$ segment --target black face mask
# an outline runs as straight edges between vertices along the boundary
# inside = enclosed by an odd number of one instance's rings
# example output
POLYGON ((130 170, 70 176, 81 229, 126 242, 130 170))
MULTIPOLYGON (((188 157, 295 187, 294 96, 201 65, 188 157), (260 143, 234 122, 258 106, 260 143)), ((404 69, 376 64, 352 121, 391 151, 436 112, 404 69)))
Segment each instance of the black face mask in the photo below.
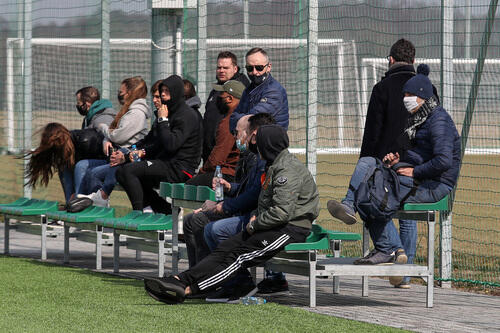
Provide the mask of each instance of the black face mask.
POLYGON ((261 84, 267 79, 268 75, 268 73, 264 73, 263 75, 258 76, 252 75, 248 75, 251 82, 256 86, 260 85, 261 84))
POLYGON ((161 100, 161 104, 166 105, 168 106, 168 102, 170 101, 162 99, 161 100))
POLYGON ((228 110, 229 112, 229 107, 219 95, 216 100, 216 105, 219 110, 223 114, 227 114, 228 110))
POLYGON ((117 96, 117 97, 120 104, 123 105, 124 103, 124 95, 121 95, 119 92, 117 96))
POLYGON ((88 110, 87 109, 86 104, 81 104, 83 105, 76 105, 76 108, 81 116, 86 116, 88 110))

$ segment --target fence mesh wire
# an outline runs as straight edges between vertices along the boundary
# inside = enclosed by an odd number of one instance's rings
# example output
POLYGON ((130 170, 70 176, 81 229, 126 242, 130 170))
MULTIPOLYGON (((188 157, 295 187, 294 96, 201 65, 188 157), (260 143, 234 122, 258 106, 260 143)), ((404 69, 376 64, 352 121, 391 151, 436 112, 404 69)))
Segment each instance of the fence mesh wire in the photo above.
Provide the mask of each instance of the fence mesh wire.
MULTIPOLYGON (((32 118, 33 146, 38 143, 37 130, 50 121, 61 122, 69 128, 78 128, 82 120, 75 110, 75 90, 90 84, 102 89, 102 51, 100 39, 103 29, 110 34, 110 99, 117 108, 116 92, 122 79, 141 74, 150 87, 158 71, 166 68, 173 73, 171 62, 175 62, 175 31, 166 44, 150 42, 163 29, 168 30, 172 22, 168 20, 154 29, 154 18, 167 15, 170 19, 179 12, 182 38, 181 63, 182 75, 195 83, 200 96, 206 98, 215 79, 215 65, 218 52, 231 49, 238 57, 240 67, 244 66, 244 55, 250 47, 259 46, 267 50, 271 59, 273 76, 287 89, 290 111, 290 134, 292 148, 305 163, 308 137, 309 41, 309 1, 290 1, 230 0, 184 1, 185 9, 178 11, 151 8, 151 2, 146 0, 110 1, 110 26, 106 27, 101 10, 101 1, 71 2, 40 0, 32 4, 32 118), (163 58, 156 57, 158 51, 168 55, 163 58)), ((320 190, 322 210, 318 222, 331 229, 361 232, 361 226, 347 227, 331 218, 325 209, 327 199, 343 197, 356 161, 362 137, 368 100, 373 86, 383 75, 387 68, 385 57, 395 40, 405 37, 416 45, 418 63, 429 63, 432 72, 430 78, 442 95, 441 56, 445 49, 453 52, 453 76, 451 95, 449 110, 460 132, 462 128, 490 1, 454 1, 452 22, 453 39, 451 45, 443 45, 442 31, 445 23, 441 1, 319 1, 318 31, 317 180, 320 190)), ((453 282, 500 288, 500 118, 498 110, 500 87, 500 22, 496 20, 493 27, 472 121, 452 214, 453 251, 453 282)), ((0 42, 4 46, 0 55, 0 148, 5 155, 0 156, 5 171, 0 174, 0 200, 5 203, 23 194, 22 161, 15 158, 25 146, 23 139, 25 131, 24 122, 26 116, 23 74, 24 53, 23 32, 25 25, 23 4, 1 1, 0 6, 0 42)), ((64 200, 58 180, 53 180, 47 189, 36 189, 34 197, 64 200)), ((425 232, 419 224, 418 262, 425 259, 425 232)), ((117 193, 112 204, 129 207, 125 195, 117 193)), ((345 245, 345 254, 360 255, 359 244, 345 245)))

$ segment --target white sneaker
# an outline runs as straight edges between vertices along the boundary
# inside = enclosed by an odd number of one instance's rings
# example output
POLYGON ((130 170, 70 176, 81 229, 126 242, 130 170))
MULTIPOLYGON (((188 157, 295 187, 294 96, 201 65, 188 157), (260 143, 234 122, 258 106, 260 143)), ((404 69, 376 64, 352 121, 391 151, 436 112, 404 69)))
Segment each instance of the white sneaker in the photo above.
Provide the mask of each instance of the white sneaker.
POLYGON ((94 206, 110 208, 110 202, 109 198, 107 199, 102 198, 101 191, 102 190, 98 190, 97 192, 92 193, 88 195, 78 194, 77 197, 80 198, 88 198, 92 200, 94 206))
POLYGON ((153 213, 152 207, 150 206, 146 206, 148 207, 143 208, 143 213, 153 213))

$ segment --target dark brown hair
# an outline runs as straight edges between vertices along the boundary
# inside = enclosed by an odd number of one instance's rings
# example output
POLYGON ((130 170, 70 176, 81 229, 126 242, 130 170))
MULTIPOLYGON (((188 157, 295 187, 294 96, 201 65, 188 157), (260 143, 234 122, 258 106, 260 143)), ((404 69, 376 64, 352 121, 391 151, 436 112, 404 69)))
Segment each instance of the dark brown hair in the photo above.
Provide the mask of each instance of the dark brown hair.
POLYGON ((268 63, 269 61, 269 57, 266 51, 263 49, 259 47, 254 47, 247 52, 245 57, 247 58, 249 56, 258 53, 260 53, 264 55, 268 63))
POLYGON ((47 186, 55 171, 61 172, 63 170, 73 168, 75 161, 75 148, 71 138, 70 132, 61 123, 49 123, 42 129, 41 134, 40 145, 33 151, 26 154, 24 158, 29 158, 26 175, 29 180, 26 185, 31 185, 34 189, 38 183, 42 185, 47 186))
POLYGON ((409 64, 413 64, 415 57, 415 48, 413 44, 409 41, 405 39, 401 39, 392 45, 389 55, 393 57, 395 61, 401 62, 405 62, 409 64))
POLYGON ((159 91, 159 87, 163 81, 164 80, 159 80, 155 82, 152 86, 150 92, 153 97, 153 94, 157 91, 159 91))
POLYGON ((237 66, 237 58, 235 54, 229 51, 223 51, 218 54, 217 60, 222 59, 228 58, 231 59, 233 65, 236 66, 237 66))
POLYGON ((138 76, 125 79, 120 83, 125 86, 129 96, 125 101, 123 105, 113 121, 108 129, 113 129, 117 128, 121 118, 128 110, 131 104, 136 100, 140 98, 147 98, 147 86, 145 82, 141 76, 138 76))
POLYGON ((90 86, 79 89, 75 94, 76 97, 79 93, 80 95, 80 101, 84 103, 88 102, 91 104, 100 99, 100 94, 98 89, 94 87, 90 86))
POLYGON ((192 82, 186 79, 183 79, 184 85, 184 94, 185 100, 189 100, 188 99, 193 97, 196 96, 196 91, 192 82))

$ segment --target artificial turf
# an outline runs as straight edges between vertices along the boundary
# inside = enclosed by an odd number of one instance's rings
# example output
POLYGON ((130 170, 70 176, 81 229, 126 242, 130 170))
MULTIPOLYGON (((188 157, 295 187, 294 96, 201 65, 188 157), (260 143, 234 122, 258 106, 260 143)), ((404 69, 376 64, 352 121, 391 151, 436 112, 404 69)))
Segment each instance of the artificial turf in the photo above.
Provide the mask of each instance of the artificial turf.
POLYGON ((392 328, 311 313, 304 310, 271 303, 263 305, 251 305, 207 304, 202 301, 187 300, 183 305, 166 305, 157 302, 144 293, 142 281, 98 273, 82 269, 53 265, 29 259, 0 256, 0 332, 86 332, 90 331, 123 332, 247 332, 341 332, 349 331, 394 332, 399 330, 392 328))

